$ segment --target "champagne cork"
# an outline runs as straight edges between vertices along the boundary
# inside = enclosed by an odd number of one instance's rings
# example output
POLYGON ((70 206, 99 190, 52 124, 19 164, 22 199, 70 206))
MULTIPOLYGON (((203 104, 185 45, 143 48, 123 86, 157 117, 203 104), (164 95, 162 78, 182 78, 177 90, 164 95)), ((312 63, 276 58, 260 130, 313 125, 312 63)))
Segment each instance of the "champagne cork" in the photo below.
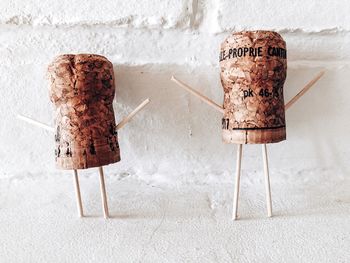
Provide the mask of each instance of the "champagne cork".
POLYGON ((56 132, 55 137, 56 145, 55 154, 57 167, 63 169, 84 169, 92 167, 98 167, 120 161, 120 152, 112 103, 115 95, 115 83, 112 63, 102 56, 91 54, 68 54, 59 56, 49 65, 48 72, 50 83, 50 98, 54 105, 55 109, 55 128, 56 132))
POLYGON ((286 46, 285 42, 278 33, 270 31, 262 31, 248 31, 236 32, 229 36, 221 45, 220 59, 221 77, 221 81, 224 91, 224 115, 222 121, 223 135, 223 139, 225 143, 248 144, 262 144, 279 142, 286 139, 285 112, 283 93, 283 87, 286 77, 287 61, 286 46))

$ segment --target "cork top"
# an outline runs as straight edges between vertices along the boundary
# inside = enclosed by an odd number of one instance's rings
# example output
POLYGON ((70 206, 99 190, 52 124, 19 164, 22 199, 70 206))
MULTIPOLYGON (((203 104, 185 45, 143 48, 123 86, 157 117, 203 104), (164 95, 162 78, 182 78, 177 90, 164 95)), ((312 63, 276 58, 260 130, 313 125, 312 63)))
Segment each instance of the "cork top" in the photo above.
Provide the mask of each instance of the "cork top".
POLYGON ((282 39, 281 35, 278 33, 274 31, 268 30, 245 30, 241 31, 238 31, 232 32, 230 36, 226 37, 229 38, 233 35, 251 34, 257 34, 261 35, 265 34, 272 35, 279 37, 282 39))
MULTIPOLYGON (((247 46, 251 44, 255 41, 258 41, 256 44, 260 44, 262 45, 272 39, 275 40, 273 41, 279 40, 285 44, 284 40, 280 34, 274 31, 262 30, 255 30, 253 31, 240 31, 232 32, 223 42, 222 41, 221 48, 227 47, 225 46, 229 43, 235 43, 246 38, 250 39, 250 41, 246 39, 245 39, 246 43, 247 46), (259 38, 262 42, 258 43, 259 38)), ((239 44, 242 45, 242 43, 239 44)))
POLYGON ((65 54, 56 57, 48 67, 50 82, 54 84, 50 86, 50 98, 52 102, 56 104, 65 103, 69 100, 79 98, 80 102, 88 104, 94 101, 102 99, 108 103, 112 103, 115 94, 113 72, 113 65, 106 57, 95 54, 65 54))

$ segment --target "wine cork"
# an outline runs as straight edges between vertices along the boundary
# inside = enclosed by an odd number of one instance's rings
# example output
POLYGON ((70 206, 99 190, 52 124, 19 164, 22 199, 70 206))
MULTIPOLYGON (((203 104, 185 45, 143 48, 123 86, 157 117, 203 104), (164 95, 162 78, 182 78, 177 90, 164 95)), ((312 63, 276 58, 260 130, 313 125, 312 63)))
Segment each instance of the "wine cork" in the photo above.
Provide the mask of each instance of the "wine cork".
POLYGON ((244 31, 232 33, 221 45, 220 59, 221 77, 221 81, 224 91, 224 115, 222 121, 223 135, 223 139, 225 143, 248 144, 258 144, 275 143, 286 139, 285 114, 283 92, 283 87, 286 77, 287 61, 286 46, 285 42, 278 33, 270 31, 244 31))
POLYGON ((84 169, 92 167, 98 167, 120 161, 120 152, 112 103, 115 95, 115 83, 112 63, 102 56, 91 54, 68 54, 59 56, 49 65, 48 72, 50 83, 50 98, 54 105, 55 109, 55 128, 56 132, 55 137, 56 145, 55 154, 57 167, 64 169, 84 169))

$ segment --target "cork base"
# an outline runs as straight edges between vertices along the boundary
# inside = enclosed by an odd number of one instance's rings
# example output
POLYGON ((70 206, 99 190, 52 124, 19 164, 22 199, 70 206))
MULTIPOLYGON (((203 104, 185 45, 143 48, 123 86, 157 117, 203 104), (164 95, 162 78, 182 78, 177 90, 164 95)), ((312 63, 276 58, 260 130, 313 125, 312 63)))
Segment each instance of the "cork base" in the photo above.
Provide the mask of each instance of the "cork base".
POLYGON ((250 129, 244 130, 243 129, 237 130, 223 130, 223 140, 225 143, 246 144, 259 144, 276 143, 282 141, 286 139, 286 130, 285 126, 280 128, 269 129, 249 130, 250 129))
POLYGON ((57 168, 65 170, 78 169, 85 169, 94 167, 98 167, 118 162, 121 160, 119 148, 115 148, 112 152, 109 144, 104 143, 99 145, 95 145, 95 149, 91 150, 91 148, 87 153, 86 148, 78 148, 72 147, 74 150, 69 156, 65 155, 61 155, 58 157, 56 157, 56 164, 57 168))

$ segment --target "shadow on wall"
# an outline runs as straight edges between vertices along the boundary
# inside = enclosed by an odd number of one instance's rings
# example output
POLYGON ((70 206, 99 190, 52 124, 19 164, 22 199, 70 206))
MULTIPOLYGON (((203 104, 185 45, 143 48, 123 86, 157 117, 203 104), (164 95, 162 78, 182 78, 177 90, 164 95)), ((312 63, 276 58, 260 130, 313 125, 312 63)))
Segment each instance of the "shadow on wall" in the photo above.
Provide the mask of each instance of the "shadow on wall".
MULTIPOLYGON (((152 103, 127 127, 120 131, 119 135, 123 158, 127 167, 131 162, 136 169, 144 169, 149 172, 179 173, 200 172, 204 173, 226 171, 232 172, 234 168, 234 145, 224 145, 221 139, 221 114, 217 112, 170 81, 172 75, 176 76, 218 103, 222 105, 223 93, 220 81, 219 68, 207 66, 193 68, 177 65, 156 65, 151 64, 142 66, 129 66, 115 65, 116 82, 117 86, 116 105, 116 117, 118 121, 145 98, 149 97, 152 103)), ((329 69, 320 81, 286 113, 287 123, 287 141, 279 144, 270 145, 270 154, 271 169, 309 169, 315 167, 328 168, 337 166, 347 174, 346 157, 339 154, 350 153, 343 143, 349 131, 349 125, 343 122, 349 109, 344 96, 339 96, 345 83, 344 79, 349 72, 349 68, 329 69)), ((322 68, 289 68, 285 89, 285 102, 295 95, 301 88, 319 72, 322 68)), ((252 170, 261 169, 260 156, 260 147, 248 146, 244 154, 244 162, 243 169, 252 170)))
MULTIPOLYGON (((310 162, 318 168, 336 168, 341 170, 342 174, 349 174, 349 169, 347 165, 349 160, 347 158, 349 151, 346 146, 350 143, 347 138, 350 131, 350 123, 345 121, 347 117, 350 107, 345 98, 350 95, 348 91, 343 89, 346 85, 345 80, 350 71, 348 67, 326 69, 326 73, 313 88, 300 99, 286 114, 290 141, 290 147, 298 147, 294 150, 299 153, 297 157, 305 159, 305 163, 310 162), (308 152, 313 155, 308 156, 308 152)), ((299 69, 292 69, 287 73, 289 74, 285 88, 285 99, 286 101, 297 93, 300 88, 313 76, 323 68, 301 68, 299 69)))
MULTIPOLYGON (((149 172, 163 172, 167 173, 170 171, 182 173, 201 171, 222 170, 222 155, 225 154, 224 147, 221 141, 221 115, 190 95, 169 80, 173 74, 197 88, 220 104, 222 100, 222 89, 215 68, 201 67, 193 70, 177 65, 170 65, 166 68, 156 65, 147 65, 134 67, 115 66, 117 92, 116 97, 116 115, 118 120, 145 98, 149 97, 151 102, 140 116, 133 121, 126 132, 120 131, 120 141, 121 147, 132 151, 125 152, 125 160, 131 158, 137 164, 136 156, 141 157, 140 163, 148 163, 149 172)), ((232 154, 230 162, 234 160, 232 154)))

